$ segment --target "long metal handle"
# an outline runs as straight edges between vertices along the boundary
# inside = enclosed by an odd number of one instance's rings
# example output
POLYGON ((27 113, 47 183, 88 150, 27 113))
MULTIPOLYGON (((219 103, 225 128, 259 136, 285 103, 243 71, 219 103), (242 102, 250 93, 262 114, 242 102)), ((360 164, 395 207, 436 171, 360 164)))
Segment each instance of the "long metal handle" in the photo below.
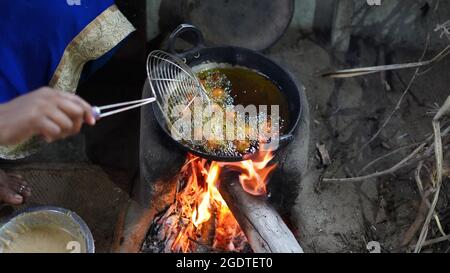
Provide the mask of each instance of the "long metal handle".
POLYGON ((102 106, 94 106, 92 109, 93 114, 96 119, 96 120, 113 115, 126 111, 133 109, 138 108, 156 101, 156 98, 150 98, 146 99, 138 100, 126 102, 102 106), (114 110, 112 110, 108 112, 101 112, 104 110, 120 107, 124 106, 128 106, 114 110))

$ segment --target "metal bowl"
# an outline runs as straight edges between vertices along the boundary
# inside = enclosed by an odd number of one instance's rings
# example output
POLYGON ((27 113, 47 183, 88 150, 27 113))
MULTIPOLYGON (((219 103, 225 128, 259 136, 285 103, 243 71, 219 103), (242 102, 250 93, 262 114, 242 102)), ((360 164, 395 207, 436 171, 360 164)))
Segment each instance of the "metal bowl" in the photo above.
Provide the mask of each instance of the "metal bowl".
POLYGON ((92 234, 87 225, 77 214, 64 208, 45 206, 30 208, 20 211, 9 218, 2 224, 0 222, 0 253, 3 252, 2 248, 4 243, 8 242, 14 234, 20 234, 20 232, 24 226, 29 227, 53 226, 61 229, 70 234, 75 239, 67 244, 68 252, 77 253, 95 253, 95 247, 92 234))

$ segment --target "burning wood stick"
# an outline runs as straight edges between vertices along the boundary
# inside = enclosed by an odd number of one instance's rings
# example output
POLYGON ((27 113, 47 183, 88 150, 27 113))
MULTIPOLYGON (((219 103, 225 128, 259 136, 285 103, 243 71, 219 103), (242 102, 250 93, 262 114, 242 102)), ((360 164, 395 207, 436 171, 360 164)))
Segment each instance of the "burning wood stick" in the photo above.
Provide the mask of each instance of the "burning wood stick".
POLYGON ((201 253, 206 253, 211 251, 214 241, 216 225, 215 226, 216 217, 216 213, 214 210, 212 213, 213 216, 206 222, 202 224, 201 235, 202 235, 198 243, 199 243, 198 247, 196 251, 196 252, 201 253))
POLYGON ((245 192, 240 184, 238 177, 233 173, 224 174, 219 190, 221 194, 246 236, 254 252, 259 253, 303 253, 303 250, 292 233, 283 221, 280 216, 273 207, 269 205, 267 201, 262 198, 251 195, 245 192))

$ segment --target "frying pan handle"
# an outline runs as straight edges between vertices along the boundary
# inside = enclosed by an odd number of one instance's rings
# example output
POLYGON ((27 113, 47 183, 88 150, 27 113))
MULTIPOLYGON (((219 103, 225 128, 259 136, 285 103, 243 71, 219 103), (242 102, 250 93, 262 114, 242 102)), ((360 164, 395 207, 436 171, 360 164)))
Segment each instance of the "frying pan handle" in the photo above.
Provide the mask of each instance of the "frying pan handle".
POLYGON ((185 57, 190 54, 194 54, 198 52, 198 50, 205 47, 204 41, 204 37, 201 31, 196 27, 192 25, 188 24, 181 24, 172 32, 169 38, 168 45, 168 49, 169 53, 173 54, 179 57, 185 57), (178 39, 182 39, 188 42, 193 45, 193 47, 183 52, 180 52, 176 50, 175 46, 178 39), (180 36, 183 35, 183 37, 180 36))
POLYGON ((279 138, 279 142, 280 148, 284 147, 288 144, 294 139, 294 135, 290 133, 289 134, 283 135, 279 138))

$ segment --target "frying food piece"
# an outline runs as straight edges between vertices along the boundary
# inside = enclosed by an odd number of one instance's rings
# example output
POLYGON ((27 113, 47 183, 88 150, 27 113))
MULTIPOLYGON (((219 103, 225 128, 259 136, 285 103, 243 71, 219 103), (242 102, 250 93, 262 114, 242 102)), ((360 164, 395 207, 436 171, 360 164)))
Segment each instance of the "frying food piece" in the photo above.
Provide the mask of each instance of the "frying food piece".
POLYGON ((223 100, 224 96, 226 95, 224 89, 217 87, 212 90, 211 94, 214 100, 221 100, 219 101, 223 100))
POLYGON ((256 117, 244 116, 245 123, 237 122, 238 118, 244 118, 235 111, 226 111, 229 106, 234 106, 234 101, 231 94, 232 90, 232 84, 227 75, 218 69, 204 71, 197 74, 203 87, 204 87, 212 103, 210 110, 213 113, 225 113, 225 117, 220 115, 204 116, 201 122, 202 128, 197 128, 192 120, 194 131, 194 136, 202 136, 202 139, 197 138, 193 141, 187 143, 201 149, 206 152, 213 154, 224 154, 237 156, 244 155, 257 149, 259 143, 262 139, 259 135, 258 128, 262 128, 262 132, 270 131, 270 117, 267 123, 261 124, 265 119, 266 115, 258 114, 256 117), (232 122, 235 139, 226 139, 227 125, 230 121, 232 122))
POLYGON ((210 139, 212 140, 207 140, 206 145, 209 150, 212 151, 220 149, 222 147, 223 147, 224 142, 220 140, 214 140, 210 139))
POLYGON ((239 153, 244 154, 249 150, 251 146, 250 141, 246 140, 234 140, 233 143, 234 144, 236 149, 239 153))
POLYGON ((226 75, 216 70, 209 70, 198 74, 201 83, 204 87, 212 101, 223 106, 228 105, 233 105, 233 100, 230 94, 232 85, 230 81, 226 76, 226 75))
POLYGON ((249 124, 247 124, 244 129, 244 132, 247 138, 252 139, 253 139, 257 138, 258 134, 258 130, 255 125, 255 127, 253 127, 249 124))

